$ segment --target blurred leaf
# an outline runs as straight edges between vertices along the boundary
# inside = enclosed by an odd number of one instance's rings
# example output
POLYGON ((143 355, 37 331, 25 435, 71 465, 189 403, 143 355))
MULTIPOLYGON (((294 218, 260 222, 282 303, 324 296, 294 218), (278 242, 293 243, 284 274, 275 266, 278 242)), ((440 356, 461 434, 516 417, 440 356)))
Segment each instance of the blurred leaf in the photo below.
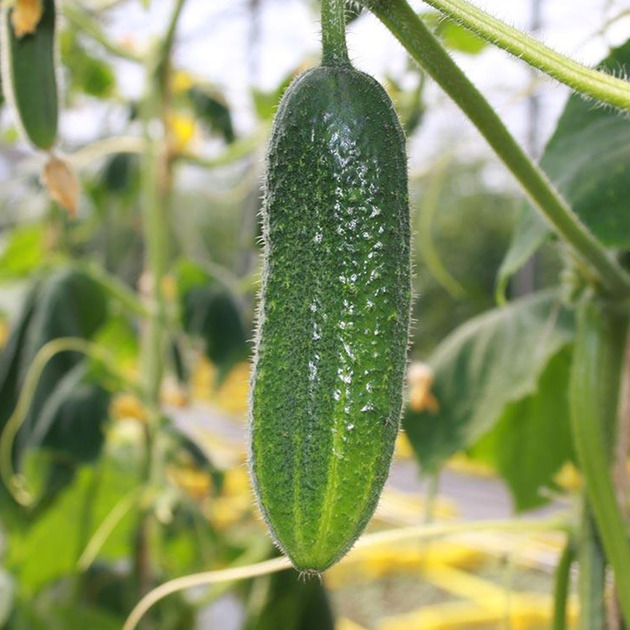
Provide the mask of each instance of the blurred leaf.
POLYGON ((496 294, 499 302, 505 302, 505 294, 509 280, 534 254, 550 236, 550 231, 546 223, 534 209, 525 205, 521 209, 513 233, 509 248, 497 274, 497 283, 496 294))
POLYGON ((211 131, 217 133, 222 136, 226 143, 230 143, 235 140, 235 136, 230 109, 222 96, 214 93, 209 89, 204 88, 197 86, 193 86, 188 91, 188 96, 196 114, 201 120, 207 124, 211 131))
POLYGON ((429 362, 435 374, 434 394, 440 405, 438 414, 415 413, 407 409, 404 419, 404 427, 423 469, 429 471, 437 470, 454 452, 471 445, 493 427, 505 412, 507 406, 535 393, 540 378, 550 359, 573 339, 573 315, 561 306, 556 291, 546 291, 514 302, 507 306, 490 311, 467 322, 446 338, 437 348, 429 362))
POLYGON ((46 261, 47 248, 46 239, 46 228, 41 224, 25 224, 14 228, 7 234, 0 256, 0 276, 4 279, 12 279, 28 277, 41 267, 46 261))
POLYGON ((182 300, 186 294, 193 289, 202 287, 212 281, 211 276, 202 268, 198 265, 186 259, 182 258, 176 263, 174 271, 179 296, 182 300))
POLYGON ((249 346, 239 307, 229 289, 213 278, 200 267, 189 261, 182 260, 176 265, 175 274, 181 305, 182 319, 185 330, 190 334, 202 339, 205 345, 205 354, 217 367, 217 382, 221 383, 234 365, 249 356, 249 346))
MULTIPOLYGON (((88 338, 92 336, 105 320, 107 304, 103 288, 87 275, 72 269, 61 269, 54 272, 32 290, 36 293, 36 298, 33 316, 28 328, 28 332, 21 354, 21 374, 26 372, 37 352, 50 340, 61 337, 77 337, 88 338)), ((64 364, 76 364, 76 357, 70 355, 71 362, 66 355, 64 364)))
POLYGON ((105 99, 112 95, 116 86, 116 81, 114 72, 110 65, 102 59, 91 55, 80 42, 75 29, 67 29, 62 32, 60 39, 60 48, 63 65, 68 68, 70 80, 70 88, 74 91, 79 91, 94 97, 105 99))
POLYGON ((318 576, 302 578, 299 573, 293 570, 287 570, 257 579, 252 583, 247 606, 247 616, 242 630, 309 630, 335 630, 334 617, 326 591, 318 576))
POLYGON ((98 630, 120 630, 122 619, 105 611, 94 608, 74 605, 70 603, 66 604, 61 604, 57 603, 46 608, 44 614, 39 615, 42 624, 41 629, 49 630, 52 628, 83 629, 98 630))
POLYGON ((183 302, 183 323, 187 332, 204 340, 205 346, 205 354, 218 368, 218 381, 222 382, 229 371, 235 364, 245 359, 250 354, 244 327, 239 310, 229 290, 215 281, 210 283, 203 287, 191 289, 185 296, 183 302))
POLYGON ((259 119, 264 121, 271 120, 274 115, 279 102, 283 94, 297 74, 299 69, 293 70, 284 77, 277 88, 271 91, 267 92, 258 89, 254 87, 251 92, 256 112, 259 119))
POLYGON ((94 336, 94 341, 100 345, 108 349, 109 353, 114 357, 121 368, 131 365, 136 361, 139 355, 139 343, 137 333, 132 323, 124 316, 119 315, 117 316, 109 317, 105 323, 99 329, 94 336))
MULTIPOLYGON (((7 567, 19 574, 21 597, 27 597, 35 593, 48 583, 67 574, 75 574, 77 560, 87 542, 102 521, 118 503, 125 496, 140 483, 140 466, 138 460, 122 453, 102 458, 97 470, 86 467, 80 469, 74 481, 59 497, 56 503, 40 516, 31 526, 11 531, 11 543, 8 549, 7 567)), ((133 509, 117 526, 104 544, 98 557, 121 560, 127 558, 130 551, 130 542, 138 511, 133 509)))
POLYGON ((11 414, 17 401, 17 396, 20 390, 19 383, 20 353, 25 342, 31 321, 34 313, 37 296, 37 292, 32 290, 26 297, 19 316, 13 328, 6 344, 0 353, 0 432, 4 427, 4 425, 11 414))
POLYGON ((107 162, 103 170, 102 179, 103 184, 107 191, 115 195, 121 195, 125 197, 131 197, 136 195, 139 187, 139 165, 137 156, 129 153, 119 153, 112 156, 107 162))
POLYGON ((452 50, 472 55, 479 54, 488 44, 481 38, 451 19, 445 18, 438 24, 437 33, 447 47, 452 50))
POLYGON ((452 50, 472 55, 476 55, 486 48, 487 44, 484 40, 462 26, 452 19, 436 11, 423 11, 420 16, 425 24, 434 31, 436 35, 440 38, 446 47, 452 50))
POLYGON ((498 424, 473 447, 473 455, 495 466, 509 486, 517 511, 528 510, 547 503, 550 497, 540 493, 543 488, 554 488, 553 477, 565 462, 573 459, 573 452, 567 393, 571 358, 570 349, 564 349, 551 359, 540 379, 536 392, 514 403, 508 405, 498 424))
MULTIPOLYGON (((125 565, 129 563, 107 563, 99 561, 90 567, 82 577, 82 594, 85 599, 81 603, 82 607, 88 606, 88 611, 117 618, 116 630, 120 630, 123 620, 127 617, 131 605, 136 603, 133 599, 136 586, 135 579, 125 565)), ((189 630, 195 627, 194 612, 190 604, 179 594, 174 594, 155 605, 152 609, 150 614, 157 630, 189 630)), ((79 625, 75 626, 67 626, 68 630, 92 630, 94 626, 90 625, 79 625)), ((102 630, 110 630, 105 625, 102 630)))
MULTIPOLYGON (((630 214, 627 207, 630 193, 630 121, 626 114, 607 107, 599 106, 577 94, 571 94, 553 135, 546 146, 541 165, 578 215, 598 238, 607 246, 630 248, 630 214)), ((630 68, 630 41, 613 51, 598 67, 617 75, 623 67, 630 68)))
POLYGON ((61 378, 39 414, 29 439, 29 447, 44 447, 58 457, 76 463, 88 463, 98 459, 104 440, 104 425, 107 419, 110 399, 110 393, 99 385, 90 381, 87 364, 83 362, 76 366, 61 378))
MULTIPOLYGON (((26 375, 37 353, 47 342, 60 337, 90 338, 104 321, 106 312, 106 299, 102 287, 85 275, 74 270, 62 269, 35 283, 28 295, 21 315, 0 358, 0 430, 2 430, 14 409, 26 375)), ((72 466, 67 458, 72 452, 76 456, 74 465, 83 461, 81 451, 91 445, 76 442, 90 435, 96 439, 90 447, 100 449, 100 442, 91 431, 96 427, 86 423, 103 422, 97 417, 106 404, 107 393, 95 386, 80 386, 78 382, 61 387, 65 377, 84 359, 79 354, 67 352, 54 357, 43 370, 30 406, 27 419, 17 437, 14 448, 16 466, 31 443, 37 425, 47 427, 38 440, 51 440, 57 450, 67 456, 62 465, 50 465, 50 479, 43 485, 50 494, 72 478, 72 466), (67 440, 65 447, 61 440, 67 440)), ((45 503, 53 494, 40 498, 45 503)))

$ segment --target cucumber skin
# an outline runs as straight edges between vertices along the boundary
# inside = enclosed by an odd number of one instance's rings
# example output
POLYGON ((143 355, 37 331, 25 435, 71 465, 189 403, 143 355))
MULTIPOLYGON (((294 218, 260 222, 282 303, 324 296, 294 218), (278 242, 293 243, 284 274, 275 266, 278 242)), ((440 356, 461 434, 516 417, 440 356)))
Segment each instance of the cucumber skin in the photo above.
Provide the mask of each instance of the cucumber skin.
POLYGON ((265 257, 251 393, 250 467, 257 500, 274 540, 299 571, 320 572, 335 563, 350 549, 372 516, 388 474, 400 420, 411 302, 410 227, 405 137, 389 97, 373 78, 348 66, 320 66, 299 76, 285 92, 274 122, 268 155, 263 220, 265 257))
POLYGON ((19 118, 20 125, 26 136, 35 147, 44 150, 50 149, 56 143, 58 123, 58 94, 55 64, 56 60, 56 12, 54 0, 43 0, 43 13, 35 33, 18 38, 14 34, 11 24, 11 9, 7 9, 3 22, 5 45, 3 49, 3 63, 8 71, 3 72, 3 84, 6 85, 19 118))

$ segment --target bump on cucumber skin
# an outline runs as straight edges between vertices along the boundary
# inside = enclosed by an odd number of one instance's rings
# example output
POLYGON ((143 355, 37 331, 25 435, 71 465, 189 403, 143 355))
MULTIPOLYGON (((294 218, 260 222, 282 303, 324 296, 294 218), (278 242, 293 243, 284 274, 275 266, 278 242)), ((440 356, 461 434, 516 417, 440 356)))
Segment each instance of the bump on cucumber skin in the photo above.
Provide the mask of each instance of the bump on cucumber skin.
POLYGON ((269 146, 263 222, 265 257, 251 393, 250 466, 257 501, 276 543, 301 572, 321 572, 336 562, 351 548, 371 517, 388 474, 400 420, 411 302, 410 224, 405 137, 389 97, 375 79, 350 67, 320 67, 304 72, 287 90, 278 109, 269 146))
POLYGON ((43 0, 43 13, 35 33, 18 38, 14 34, 10 18, 11 9, 4 9, 2 23, 2 59, 3 87, 19 119, 19 125, 27 139, 36 147, 43 150, 48 150, 54 145, 57 137, 58 119, 58 92, 56 68, 57 55, 56 44, 56 15, 55 0, 43 0))

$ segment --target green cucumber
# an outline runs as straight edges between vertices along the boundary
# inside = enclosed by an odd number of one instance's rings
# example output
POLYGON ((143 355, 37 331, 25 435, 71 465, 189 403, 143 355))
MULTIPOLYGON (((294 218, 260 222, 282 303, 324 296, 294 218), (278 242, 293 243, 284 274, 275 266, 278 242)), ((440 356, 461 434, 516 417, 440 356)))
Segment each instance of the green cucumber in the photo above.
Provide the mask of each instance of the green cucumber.
POLYGON ((43 0, 43 13, 35 32, 18 38, 15 34, 11 22, 12 8, 3 9, 2 38, 2 84, 17 115, 20 126, 25 136, 37 149, 48 150, 55 144, 58 124, 58 93, 56 71, 56 10, 54 0, 43 0))
POLYGON ((297 78, 285 92, 275 119, 268 153, 263 223, 265 258, 252 384, 250 447, 250 466, 258 504, 276 543, 299 570, 321 572, 340 559, 351 547, 371 517, 388 474, 401 413, 411 297, 410 226, 405 138, 391 101, 377 81, 346 63, 313 68, 297 78))

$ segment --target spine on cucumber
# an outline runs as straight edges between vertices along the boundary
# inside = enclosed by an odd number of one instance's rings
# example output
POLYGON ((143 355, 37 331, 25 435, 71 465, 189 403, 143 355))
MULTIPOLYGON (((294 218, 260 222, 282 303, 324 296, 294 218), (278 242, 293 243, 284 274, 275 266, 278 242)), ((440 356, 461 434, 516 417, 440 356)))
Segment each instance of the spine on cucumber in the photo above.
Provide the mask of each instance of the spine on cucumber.
POLYGON ((34 32, 17 35, 12 22, 11 15, 15 8, 3 8, 2 23, 2 84, 18 118, 19 125, 27 139, 38 149, 49 150, 56 143, 58 122, 58 92, 56 68, 56 9, 54 0, 42 0, 42 14, 34 32))
POLYGON ((405 138, 389 97, 374 79, 346 64, 316 67, 297 78, 284 94, 275 120, 268 154, 263 223, 265 257, 251 403, 250 465, 259 506, 276 542, 300 571, 323 571, 342 557, 350 548, 371 518, 388 473, 399 426, 410 313, 410 228, 405 138))

